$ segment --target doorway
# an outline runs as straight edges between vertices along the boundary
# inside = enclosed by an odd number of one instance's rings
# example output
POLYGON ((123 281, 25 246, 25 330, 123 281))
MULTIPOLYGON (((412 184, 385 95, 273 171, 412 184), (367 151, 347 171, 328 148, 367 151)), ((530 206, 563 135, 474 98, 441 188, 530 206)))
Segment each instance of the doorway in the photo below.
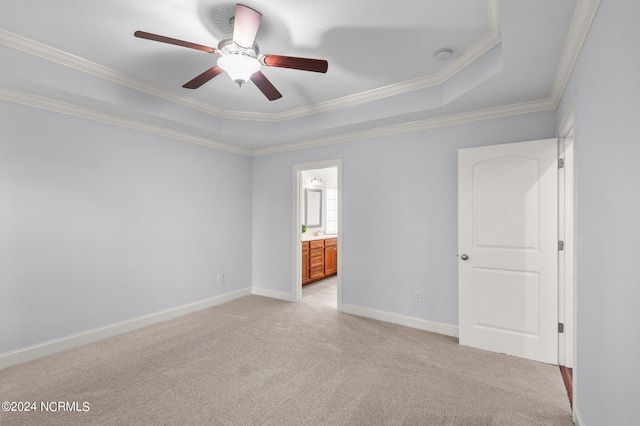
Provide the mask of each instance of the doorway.
POLYGON ((342 307, 342 163, 340 159, 298 164, 293 166, 293 236, 293 261, 292 294, 295 301, 302 301, 304 285, 306 294, 317 293, 321 291, 325 294, 335 294, 334 304, 339 312, 342 307), (333 289, 326 287, 333 285, 333 289))

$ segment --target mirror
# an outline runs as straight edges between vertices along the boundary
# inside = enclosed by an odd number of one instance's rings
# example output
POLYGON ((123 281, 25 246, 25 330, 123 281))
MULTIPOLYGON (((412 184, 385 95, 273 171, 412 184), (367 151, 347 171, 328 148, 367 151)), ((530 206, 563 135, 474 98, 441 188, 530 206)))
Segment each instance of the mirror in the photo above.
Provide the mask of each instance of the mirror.
POLYGON ((305 191, 305 224, 307 228, 318 228, 322 226, 322 189, 311 189, 307 188, 305 191))

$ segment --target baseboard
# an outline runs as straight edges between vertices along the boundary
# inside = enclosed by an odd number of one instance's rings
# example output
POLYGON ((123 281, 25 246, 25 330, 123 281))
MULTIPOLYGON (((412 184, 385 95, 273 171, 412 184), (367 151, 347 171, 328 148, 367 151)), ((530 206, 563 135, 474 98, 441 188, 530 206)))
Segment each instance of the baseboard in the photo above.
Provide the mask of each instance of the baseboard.
POLYGON ((582 419, 578 411, 574 400, 573 411, 574 425, 577 426, 586 426, 586 424, 582 419))
POLYGON ((458 327, 411 317, 360 307, 342 303, 342 312, 354 315, 378 320, 405 326, 448 336, 454 337, 458 337, 458 327))
POLYGON ((168 320, 227 302, 251 294, 251 287, 192 303, 184 305, 120 322, 53 340, 0 355, 0 370, 18 364, 26 362, 86 344, 94 342, 168 320))
POLYGON ((255 288, 255 286, 252 290, 252 294, 271 298, 288 301, 294 301, 293 296, 289 293, 261 288, 255 288))

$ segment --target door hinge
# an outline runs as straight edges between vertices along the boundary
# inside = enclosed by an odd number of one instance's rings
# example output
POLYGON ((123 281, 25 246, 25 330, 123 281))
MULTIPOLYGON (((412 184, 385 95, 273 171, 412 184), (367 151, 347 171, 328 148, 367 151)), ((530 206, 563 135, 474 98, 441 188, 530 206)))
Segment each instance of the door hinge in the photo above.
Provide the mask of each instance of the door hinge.
POLYGON ((564 168, 564 159, 560 158, 559 160, 558 158, 558 167, 559 169, 564 168))
POLYGON ((564 324, 562 323, 558 323, 558 333, 564 333, 564 324))
POLYGON ((558 241, 558 249, 559 251, 563 251, 564 249, 564 241, 558 241))

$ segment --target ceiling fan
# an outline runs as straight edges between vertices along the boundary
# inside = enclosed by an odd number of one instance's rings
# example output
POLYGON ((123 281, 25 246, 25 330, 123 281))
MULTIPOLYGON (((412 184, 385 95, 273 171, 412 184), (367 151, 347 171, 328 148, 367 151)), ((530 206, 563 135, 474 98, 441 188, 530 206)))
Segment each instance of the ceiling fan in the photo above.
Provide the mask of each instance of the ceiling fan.
POLYGON ((216 48, 167 37, 142 31, 135 31, 134 36, 140 38, 181 46, 209 53, 221 55, 217 62, 217 65, 207 70, 182 86, 188 89, 196 89, 223 72, 227 73, 234 82, 241 85, 250 79, 266 97, 271 101, 281 98, 282 94, 278 91, 260 70, 262 66, 286 68, 323 73, 327 72, 328 62, 324 60, 286 56, 268 54, 260 55, 255 39, 260 23, 262 14, 246 5, 236 4, 235 15, 232 19, 233 25, 233 34, 223 37, 216 48))

